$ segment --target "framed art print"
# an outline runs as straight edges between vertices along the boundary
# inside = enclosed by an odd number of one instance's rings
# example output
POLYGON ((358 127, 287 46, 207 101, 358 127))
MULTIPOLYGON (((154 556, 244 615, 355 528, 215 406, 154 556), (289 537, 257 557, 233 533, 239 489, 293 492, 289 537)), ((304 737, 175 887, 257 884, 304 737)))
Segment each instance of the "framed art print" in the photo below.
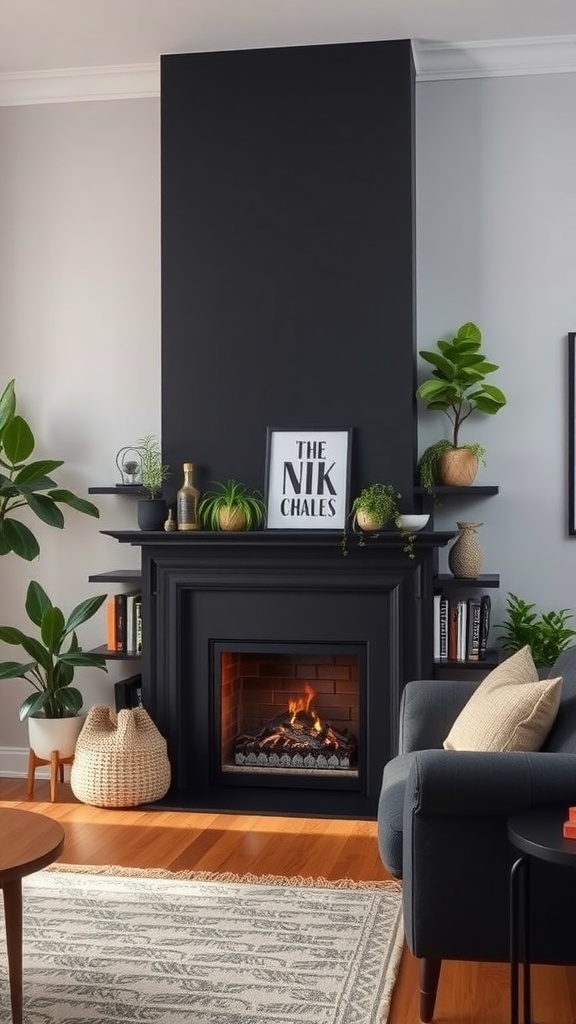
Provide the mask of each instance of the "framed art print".
POLYGON ((352 428, 302 429, 269 428, 267 432, 266 457, 266 479, 267 529, 344 529, 348 512, 350 463, 352 428))
POLYGON ((568 531, 571 537, 576 537, 576 473, 574 463, 576 455, 576 331, 572 331, 568 336, 568 488, 568 531))

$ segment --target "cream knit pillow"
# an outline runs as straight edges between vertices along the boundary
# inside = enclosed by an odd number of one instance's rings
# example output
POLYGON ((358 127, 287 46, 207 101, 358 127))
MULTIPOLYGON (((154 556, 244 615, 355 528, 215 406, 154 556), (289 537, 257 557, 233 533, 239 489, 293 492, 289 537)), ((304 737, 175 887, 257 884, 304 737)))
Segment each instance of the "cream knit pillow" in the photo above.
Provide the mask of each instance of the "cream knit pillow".
POLYGON ((503 662, 482 681, 455 721, 443 745, 448 750, 501 751, 535 751, 541 747, 555 719, 560 701, 562 678, 540 680, 532 658, 530 648, 526 646, 503 662))

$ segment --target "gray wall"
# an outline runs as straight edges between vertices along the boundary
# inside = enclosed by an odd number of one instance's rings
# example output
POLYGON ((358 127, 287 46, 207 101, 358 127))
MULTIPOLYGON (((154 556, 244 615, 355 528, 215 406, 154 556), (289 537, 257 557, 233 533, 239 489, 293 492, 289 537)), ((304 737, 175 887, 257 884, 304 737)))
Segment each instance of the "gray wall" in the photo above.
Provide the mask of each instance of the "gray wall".
MULTIPOLYGON (((485 553, 484 571, 501 573, 501 589, 492 593, 495 618, 501 613, 509 590, 545 609, 576 606, 576 539, 567 535, 567 331, 576 330, 576 249, 573 238, 576 221, 576 134, 574 130, 576 75, 563 74, 427 83, 417 85, 417 348, 428 348, 467 319, 476 321, 483 330, 486 355, 502 367, 493 377, 507 396, 509 405, 494 417, 473 415, 463 427, 461 441, 479 441, 487 450, 487 467, 481 470, 476 482, 500 484, 501 495, 472 503, 444 503, 437 515, 437 524, 449 528, 460 518, 484 522, 478 535, 485 553)), ((429 413, 420 405, 420 451, 439 437, 449 436, 445 415, 429 413)), ((421 375, 427 364, 419 361, 421 375)))
MULTIPOLYGON (((436 517, 439 525, 453 526, 457 518, 479 518, 486 571, 501 572, 502 590, 492 593, 496 616, 508 589, 543 607, 576 607, 576 540, 567 536, 566 432, 567 428, 565 334, 576 327, 576 252, 573 241, 576 207, 576 137, 573 126, 576 103, 576 75, 537 76, 418 84, 417 89, 417 182, 418 344, 425 348, 469 318, 477 321, 484 330, 487 354, 503 367, 497 377, 510 402, 495 418, 477 416, 466 424, 463 437, 486 444, 489 459, 477 482, 500 483, 502 494, 473 505, 443 506, 436 517)), ((159 244, 159 106, 156 99, 0 108, 0 337, 3 383, 15 375, 22 409, 36 427, 39 455, 66 459, 62 483, 84 493, 91 483, 114 483, 116 449, 147 432, 160 431, 159 244)), ((0 622, 24 626, 22 607, 27 581, 35 577, 63 607, 104 589, 87 583, 88 574, 138 562, 138 550, 119 548, 97 529, 132 526, 135 512, 128 499, 99 498, 102 523, 69 513, 65 534, 39 526, 41 560, 30 565, 12 556, 1 558, 0 622)), ((28 689, 20 683, 1 682, 0 773, 25 769, 26 729, 17 722, 16 708, 28 689)), ((127 673, 112 665, 108 678, 92 670, 81 674, 88 704, 111 699, 113 680, 127 673)), ((421 448, 445 433, 443 416, 421 413, 421 448)), ((99 643, 104 634, 104 614, 83 633, 87 645, 99 643)), ((14 649, 4 648, 0 657, 14 657, 14 649)))

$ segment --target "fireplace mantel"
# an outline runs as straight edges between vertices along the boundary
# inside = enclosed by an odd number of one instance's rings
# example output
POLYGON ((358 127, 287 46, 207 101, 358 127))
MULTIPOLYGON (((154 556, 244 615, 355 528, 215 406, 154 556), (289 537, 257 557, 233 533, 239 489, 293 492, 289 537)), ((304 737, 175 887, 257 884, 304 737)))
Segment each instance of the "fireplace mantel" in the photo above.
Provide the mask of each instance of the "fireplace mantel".
MULTIPOLYGON (((102 533, 120 542, 142 547, 159 546, 164 547, 173 545, 204 549, 209 548, 235 547, 239 550, 256 547, 265 550, 284 548, 295 552, 299 547, 308 551, 312 549, 324 550, 332 548, 341 553, 342 530, 280 530, 237 532, 221 532, 199 531, 195 532, 122 530, 103 530, 102 533)), ((358 543, 358 534, 348 533, 348 551, 350 555, 385 549, 390 550, 402 550, 404 543, 400 533, 392 531, 383 531, 366 539, 362 548, 358 543)), ((454 531, 423 531, 416 534, 415 545, 416 552, 444 546, 457 535, 454 531)))
POLYGON ((411 678, 430 676, 433 656, 433 600, 435 552, 455 535, 451 532, 422 532, 416 536, 413 559, 403 551, 403 538, 396 532, 383 533, 359 546, 356 534, 349 535, 347 557, 341 550, 341 531, 271 531, 232 533, 177 533, 105 530, 107 536, 142 548, 143 651, 142 662, 142 700, 167 740, 174 784, 164 806, 238 812, 375 817, 383 766, 396 751, 399 707, 403 686, 411 678), (214 667, 218 650, 282 650, 299 647, 316 654, 331 648, 337 660, 354 650, 363 668, 359 692, 361 757, 355 779, 290 773, 225 772, 219 759, 221 721, 219 688, 214 667))

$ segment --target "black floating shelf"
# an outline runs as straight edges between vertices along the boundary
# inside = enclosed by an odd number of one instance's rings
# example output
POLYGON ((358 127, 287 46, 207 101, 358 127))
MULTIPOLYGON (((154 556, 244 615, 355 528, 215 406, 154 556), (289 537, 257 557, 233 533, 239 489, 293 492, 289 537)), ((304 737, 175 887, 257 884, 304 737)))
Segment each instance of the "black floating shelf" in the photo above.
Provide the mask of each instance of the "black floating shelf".
POLYGON ((88 493, 93 494, 120 494, 141 497, 145 497, 145 493, 143 489, 140 485, 134 484, 136 485, 126 485, 104 486, 100 487, 94 486, 88 488, 88 493))
POLYGON ((477 660, 469 660, 463 661, 452 659, 434 659, 434 668, 447 668, 451 670, 466 669, 474 669, 481 670, 485 668, 491 668, 495 667, 500 663, 499 658, 499 651, 496 649, 488 649, 485 658, 477 660))
POLYGON ((100 573, 92 574, 88 577, 88 581, 94 583, 108 583, 139 582, 141 578, 141 569, 118 569, 100 573))
POLYGON ((106 645, 101 645, 101 646, 94 648, 87 652, 88 654, 103 655, 108 660, 117 660, 121 661, 126 660, 138 660, 142 657, 140 653, 132 652, 128 653, 124 652, 120 652, 110 651, 106 645))
POLYGON ((476 577, 467 578, 455 577, 450 573, 445 574, 439 574, 434 577, 434 585, 450 586, 457 587, 492 588, 497 588, 500 584, 500 578, 499 574, 483 574, 476 577))
POLYGON ((432 487, 431 491, 424 487, 418 485, 414 489, 414 493, 420 495, 453 496, 459 497, 468 495, 473 496, 488 496, 498 494, 500 489, 498 485, 481 485, 459 486, 439 486, 432 487))

